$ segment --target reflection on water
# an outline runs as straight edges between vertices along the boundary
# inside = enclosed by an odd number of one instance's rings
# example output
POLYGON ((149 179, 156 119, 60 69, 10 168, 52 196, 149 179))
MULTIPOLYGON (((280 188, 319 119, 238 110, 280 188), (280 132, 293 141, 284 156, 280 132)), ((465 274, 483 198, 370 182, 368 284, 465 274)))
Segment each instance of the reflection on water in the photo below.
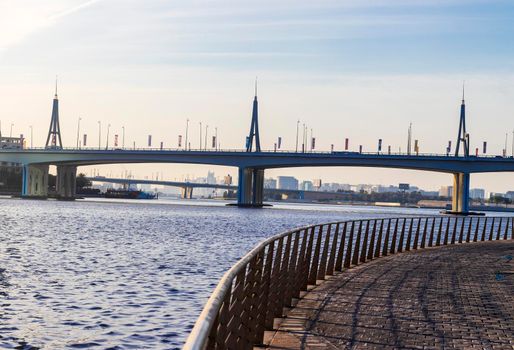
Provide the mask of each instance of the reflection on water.
POLYGON ((271 235, 301 225, 356 218, 432 214, 437 211, 413 209, 305 205, 280 205, 265 209, 240 209, 233 207, 225 207, 223 202, 177 201, 125 202, 104 200, 67 202, 0 199, 0 348, 30 349, 91 348, 112 349, 135 348, 168 349, 179 348, 192 327, 206 300, 224 272, 259 241, 271 235))

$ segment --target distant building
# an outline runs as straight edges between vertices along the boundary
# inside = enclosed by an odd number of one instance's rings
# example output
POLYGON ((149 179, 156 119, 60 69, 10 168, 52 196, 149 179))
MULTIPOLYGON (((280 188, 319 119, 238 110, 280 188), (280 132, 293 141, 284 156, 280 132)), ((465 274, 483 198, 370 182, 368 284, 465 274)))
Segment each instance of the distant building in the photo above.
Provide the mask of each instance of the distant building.
POLYGON ((507 193, 506 191, 505 197, 509 199, 514 201, 514 191, 508 191, 507 193))
POLYGON ((278 176, 277 179, 277 184, 279 189, 294 190, 298 190, 298 181, 295 177, 289 176, 278 176))
POLYGON ((273 178, 269 178, 264 180, 264 188, 267 189, 276 189, 277 187, 277 180, 273 178))
POLYGON ((303 181, 300 185, 300 190, 308 191, 312 191, 314 190, 314 186, 312 181, 303 181))
POLYGON ((320 179, 314 179, 313 182, 313 187, 317 189, 320 189, 322 185, 322 180, 320 179))
POLYGON ((475 189, 470 189, 469 194, 471 199, 485 199, 485 190, 483 189, 477 188, 473 188, 475 189))
POLYGON ((206 182, 209 184, 216 184, 216 180, 215 173, 210 171, 208 171, 208 176, 207 174, 206 182))
POLYGON ((224 177, 223 183, 226 185, 230 185, 232 184, 232 180, 233 180, 231 175, 229 174, 225 176, 224 177))
POLYGON ((2 137, 0 134, 0 148, 3 149, 21 149, 25 148, 24 146, 25 140, 21 134, 19 138, 15 137, 2 137))
POLYGON ((439 196, 442 197, 452 197, 453 195, 453 186, 442 186, 439 191, 439 196))

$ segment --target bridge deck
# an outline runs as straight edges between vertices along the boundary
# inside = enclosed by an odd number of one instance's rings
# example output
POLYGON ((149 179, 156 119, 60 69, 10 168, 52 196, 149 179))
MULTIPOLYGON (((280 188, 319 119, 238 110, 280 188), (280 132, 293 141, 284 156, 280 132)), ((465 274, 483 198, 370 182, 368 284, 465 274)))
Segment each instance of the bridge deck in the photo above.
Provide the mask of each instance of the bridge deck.
POLYGON ((267 334, 269 349, 336 349, 359 348, 373 349, 396 348, 466 348, 489 349, 514 349, 514 343, 514 241, 496 241, 434 248, 421 251, 413 251, 379 259, 341 273, 322 283, 306 294, 288 314, 277 332, 267 334))

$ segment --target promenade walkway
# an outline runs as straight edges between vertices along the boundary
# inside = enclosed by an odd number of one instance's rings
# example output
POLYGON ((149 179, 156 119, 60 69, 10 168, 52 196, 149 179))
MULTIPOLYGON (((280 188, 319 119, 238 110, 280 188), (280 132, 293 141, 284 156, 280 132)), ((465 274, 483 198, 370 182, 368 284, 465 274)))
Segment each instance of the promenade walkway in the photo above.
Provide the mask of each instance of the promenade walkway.
POLYGON ((266 341, 269 349, 390 349, 394 348, 433 349, 453 348, 462 349, 514 349, 514 241, 493 241, 440 247, 407 252, 375 260, 338 274, 323 282, 306 294, 288 314, 277 331, 266 335, 266 341))

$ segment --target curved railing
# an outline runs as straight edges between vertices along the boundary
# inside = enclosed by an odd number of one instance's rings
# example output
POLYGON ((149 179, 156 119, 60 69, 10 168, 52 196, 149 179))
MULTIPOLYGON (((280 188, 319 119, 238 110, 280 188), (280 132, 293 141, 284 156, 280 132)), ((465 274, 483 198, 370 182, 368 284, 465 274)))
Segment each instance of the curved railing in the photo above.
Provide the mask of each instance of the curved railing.
POLYGON ((470 242, 514 239, 514 217, 429 217, 390 218, 337 222, 303 227, 271 237, 258 245, 234 265, 223 277, 209 299, 184 345, 184 349, 251 349, 254 345, 263 343, 264 330, 272 330, 274 319, 284 316, 283 308, 291 305, 309 285, 315 285, 317 280, 323 280, 327 276, 379 257, 402 252, 436 246, 470 242))

